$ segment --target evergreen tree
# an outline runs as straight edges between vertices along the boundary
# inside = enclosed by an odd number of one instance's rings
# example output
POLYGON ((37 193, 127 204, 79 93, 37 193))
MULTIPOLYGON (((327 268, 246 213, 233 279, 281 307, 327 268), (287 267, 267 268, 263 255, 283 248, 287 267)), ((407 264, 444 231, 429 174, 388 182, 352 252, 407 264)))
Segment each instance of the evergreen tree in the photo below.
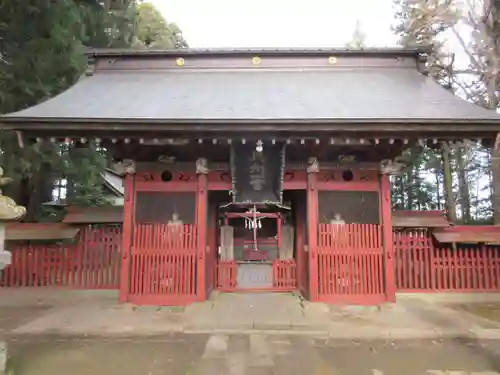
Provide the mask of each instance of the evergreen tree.
POLYGON ((366 35, 363 31, 361 26, 361 22, 357 19, 354 31, 352 37, 350 41, 346 43, 346 47, 350 49, 361 49, 366 47, 366 35))
MULTIPOLYGON (((131 48, 140 37, 138 33, 143 15, 135 0, 61 0, 55 1, 33 0, 5 0, 0 3, 0 114, 12 112, 26 108, 48 99, 75 84, 86 68, 86 59, 83 53, 87 47, 97 48, 106 47, 131 48)), ((5 168, 6 174, 15 179, 5 192, 19 203, 26 206, 28 210, 25 220, 37 219, 41 203, 51 200, 54 180, 68 179, 69 190, 67 199, 70 203, 84 205, 97 205, 103 203, 101 187, 101 173, 106 165, 106 156, 92 144, 81 145, 44 142, 29 144, 13 132, 1 132, 0 137, 0 164, 5 168)), ((174 34, 176 39, 176 47, 187 46, 175 24, 156 24, 155 34, 162 36, 174 34)), ((149 5, 154 14, 160 14, 149 5)), ((174 47, 166 44, 162 47, 174 47)))

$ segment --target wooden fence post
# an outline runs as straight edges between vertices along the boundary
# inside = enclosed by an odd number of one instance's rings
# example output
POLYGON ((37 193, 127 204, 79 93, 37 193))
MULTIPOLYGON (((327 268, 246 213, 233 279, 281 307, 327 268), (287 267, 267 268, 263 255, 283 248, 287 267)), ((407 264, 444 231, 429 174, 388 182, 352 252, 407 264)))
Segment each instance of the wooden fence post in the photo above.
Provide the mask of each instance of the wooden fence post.
POLYGON ((133 227, 133 223, 135 207, 135 198, 134 183, 135 179, 133 175, 127 174, 124 183, 124 209, 122 246, 121 253, 122 258, 121 263, 120 292, 120 302, 123 303, 127 302, 128 298, 130 274, 131 252, 133 227))
POLYGON ((317 247, 318 241, 318 201, 317 178, 317 174, 319 171, 319 166, 316 158, 310 158, 307 170, 307 226, 309 255, 309 296, 311 301, 319 301, 318 286, 319 281, 318 268, 318 251, 317 247))
POLYGON ((208 200, 208 193, 207 189, 208 185, 208 180, 207 176, 208 172, 207 161, 206 159, 198 159, 196 163, 197 183, 196 212, 197 242, 197 295, 199 301, 204 301, 206 298, 206 255, 207 238, 208 200))
POLYGON ((396 299, 395 294, 395 275, 394 258, 393 237, 392 218, 391 195, 391 191, 389 175, 385 174, 381 174, 381 189, 380 193, 382 228, 382 235, 384 248, 386 289, 387 300, 394 303, 396 299))

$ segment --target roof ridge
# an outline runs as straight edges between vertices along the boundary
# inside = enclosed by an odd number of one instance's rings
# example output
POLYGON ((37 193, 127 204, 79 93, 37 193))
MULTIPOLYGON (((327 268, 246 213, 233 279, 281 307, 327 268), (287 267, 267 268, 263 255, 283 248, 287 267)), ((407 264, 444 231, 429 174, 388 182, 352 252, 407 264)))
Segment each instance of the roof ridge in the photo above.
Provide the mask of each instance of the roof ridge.
POLYGON ((266 56, 325 56, 333 54, 338 55, 362 55, 371 56, 375 55, 384 56, 415 56, 428 53, 431 47, 410 48, 402 47, 372 47, 360 49, 353 49, 337 47, 331 47, 329 48, 193 48, 160 50, 162 49, 88 49, 85 53, 89 56, 98 58, 103 57, 136 57, 140 56, 145 57, 178 56, 189 56, 210 57, 216 56, 223 57, 229 57, 258 54, 266 56))

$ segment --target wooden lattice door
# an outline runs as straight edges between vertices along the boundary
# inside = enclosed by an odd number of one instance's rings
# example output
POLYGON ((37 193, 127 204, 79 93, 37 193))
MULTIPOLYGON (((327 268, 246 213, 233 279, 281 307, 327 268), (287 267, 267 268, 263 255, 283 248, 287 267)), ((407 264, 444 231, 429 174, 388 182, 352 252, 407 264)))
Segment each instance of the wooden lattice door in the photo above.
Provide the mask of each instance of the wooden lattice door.
POLYGON ((197 292, 197 229, 194 223, 195 194, 188 192, 138 192, 136 196, 136 208, 132 228, 132 239, 130 253, 130 274, 128 300, 132 303, 154 305, 181 305, 190 303, 196 300, 197 292))
POLYGON ((385 277, 384 250, 381 233, 381 226, 372 224, 320 224, 319 230, 318 253, 318 288, 320 301, 333 303, 337 302, 359 304, 375 304, 387 300, 385 277))

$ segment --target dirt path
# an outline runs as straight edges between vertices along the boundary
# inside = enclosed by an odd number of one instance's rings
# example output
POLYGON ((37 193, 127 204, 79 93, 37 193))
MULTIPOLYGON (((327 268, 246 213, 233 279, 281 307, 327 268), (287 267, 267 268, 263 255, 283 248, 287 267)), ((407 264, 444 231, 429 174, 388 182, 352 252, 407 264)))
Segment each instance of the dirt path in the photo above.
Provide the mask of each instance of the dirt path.
POLYGON ((17 375, 68 375, 110 374, 125 375, 262 375, 272 374, 281 375, 335 375, 339 374, 352 375, 442 375, 446 374, 461 375, 492 375, 500 372, 500 341, 475 342, 459 340, 353 341, 342 340, 328 341, 303 336, 253 335, 190 335, 176 334, 167 337, 115 339, 94 339, 90 338, 68 339, 45 336, 16 338, 10 342, 10 351, 17 375))

